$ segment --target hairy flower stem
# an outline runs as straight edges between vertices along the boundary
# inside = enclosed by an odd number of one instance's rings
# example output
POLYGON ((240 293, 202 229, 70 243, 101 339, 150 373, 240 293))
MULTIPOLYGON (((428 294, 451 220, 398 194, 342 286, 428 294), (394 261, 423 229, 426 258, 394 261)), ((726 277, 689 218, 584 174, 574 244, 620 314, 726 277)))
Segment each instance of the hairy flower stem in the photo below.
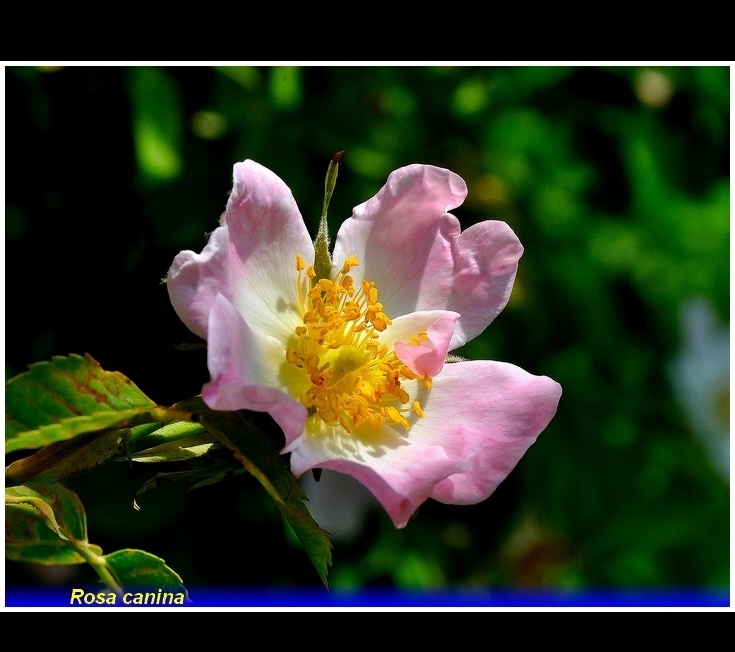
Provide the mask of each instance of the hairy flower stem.
POLYGON ((315 251, 314 271, 316 275, 312 280, 312 285, 318 283, 320 279, 329 278, 332 264, 329 248, 330 243, 329 238, 327 216, 328 207, 335 187, 338 173, 338 163, 344 151, 340 151, 333 156, 329 165, 325 181, 325 192, 322 212, 317 236, 314 243, 315 251))
POLYGON ((67 543, 94 569, 102 583, 103 583, 112 591, 120 597, 122 594, 122 588, 108 568, 105 559, 93 551, 88 544, 79 541, 70 536, 68 532, 64 532, 68 539, 67 543))

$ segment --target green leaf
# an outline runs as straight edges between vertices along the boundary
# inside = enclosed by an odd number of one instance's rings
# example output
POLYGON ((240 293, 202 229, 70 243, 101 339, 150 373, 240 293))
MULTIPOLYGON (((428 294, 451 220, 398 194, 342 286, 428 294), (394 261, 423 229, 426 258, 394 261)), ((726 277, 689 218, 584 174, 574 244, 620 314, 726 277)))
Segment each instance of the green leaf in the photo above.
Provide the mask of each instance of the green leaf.
POLYGON ((174 444, 168 444, 150 449, 130 456, 130 460, 141 463, 157 463, 178 462, 202 456, 209 452, 214 448, 219 448, 219 443, 208 441, 199 437, 186 440, 182 440, 174 444))
MULTIPOLYGON (((131 429, 131 434, 129 442, 129 450, 132 452, 138 452, 142 450, 177 441, 177 440, 197 435, 206 434, 206 430, 201 424, 184 421, 178 421, 161 427, 161 424, 147 424, 131 429)), ((208 440, 212 441, 211 435, 208 440)))
POLYGON ((200 401, 198 407, 190 402, 179 408, 197 413, 197 421, 234 454, 235 458, 260 482, 274 500, 280 512, 313 563, 323 583, 327 586, 327 573, 332 561, 331 544, 328 534, 315 522, 305 504, 306 496, 272 441, 240 412, 214 412, 200 401))
POLYGON ((132 443, 139 439, 143 438, 149 434, 161 428, 161 424, 157 422, 151 422, 138 425, 129 428, 128 445, 129 449, 131 447, 132 443))
POLYGON ((65 478, 75 476, 99 466, 111 458, 118 450, 124 438, 125 430, 85 433, 70 440, 58 441, 47 445, 33 454, 10 464, 5 471, 6 482, 12 482, 16 484, 24 484, 31 481, 35 484, 53 484, 65 478))
POLYGON ((94 554, 102 553, 100 548, 87 544, 87 533, 86 514, 77 494, 58 484, 51 487, 39 487, 34 489, 24 486, 6 488, 6 498, 5 519, 6 523, 5 554, 8 559, 46 564, 79 564, 87 561, 71 548, 72 542, 84 545, 94 554))
POLYGON ((184 601, 188 601, 188 594, 179 575, 165 564, 164 560, 154 555, 141 550, 129 549, 123 549, 103 556, 106 565, 124 591, 133 591, 143 589, 161 590, 168 593, 182 593, 184 601))
POLYGON ((5 447, 6 453, 21 449, 38 448, 50 443, 69 439, 81 434, 120 426, 156 407, 155 403, 123 374, 104 371, 90 355, 81 356, 73 354, 67 357, 57 356, 50 361, 32 364, 27 371, 6 382, 6 436, 5 447))
POLYGON ((19 510, 25 515, 41 521, 55 533, 58 537, 66 539, 59 527, 52 508, 41 494, 25 486, 6 487, 5 496, 5 501, 6 507, 19 510))
POLYGON ((156 424, 147 424, 133 429, 133 433, 128 444, 127 456, 119 459, 128 459, 138 462, 164 462, 181 461, 201 456, 207 453, 214 447, 219 447, 219 443, 214 441, 204 427, 199 424, 183 421, 178 421, 161 427, 156 424), (156 425, 156 428, 150 428, 151 425, 156 425))

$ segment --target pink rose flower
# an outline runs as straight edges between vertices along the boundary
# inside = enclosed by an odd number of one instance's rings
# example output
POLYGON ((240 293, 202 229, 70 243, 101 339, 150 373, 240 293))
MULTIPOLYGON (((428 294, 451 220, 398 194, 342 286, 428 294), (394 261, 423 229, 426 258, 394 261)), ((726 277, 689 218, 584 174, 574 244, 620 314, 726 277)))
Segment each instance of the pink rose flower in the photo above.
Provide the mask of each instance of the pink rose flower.
POLYGON ((251 160, 234 165, 234 186, 220 223, 201 253, 185 250, 176 256, 166 279, 173 307, 189 329, 207 341, 210 379, 201 392, 211 409, 267 411, 282 429, 292 471, 296 477, 313 468, 331 469, 355 477, 375 495, 398 528, 404 527, 417 508, 428 498, 451 504, 474 504, 489 497, 555 415, 562 387, 549 377, 533 375, 511 364, 493 361, 446 362, 448 353, 478 335, 492 322, 508 301, 523 248, 507 223, 484 221, 461 232, 458 220, 449 211, 463 203, 468 191, 462 178, 448 170, 426 165, 410 165, 394 171, 378 194, 356 208, 337 233, 330 278, 314 279, 314 246, 289 187, 274 173, 251 160))

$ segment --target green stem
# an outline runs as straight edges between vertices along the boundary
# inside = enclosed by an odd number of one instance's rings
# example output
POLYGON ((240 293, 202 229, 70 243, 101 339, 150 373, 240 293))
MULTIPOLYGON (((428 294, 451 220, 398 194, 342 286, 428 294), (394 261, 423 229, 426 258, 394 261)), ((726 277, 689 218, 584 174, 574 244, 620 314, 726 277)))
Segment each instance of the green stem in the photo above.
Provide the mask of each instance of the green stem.
POLYGON ((103 583, 120 597, 122 594, 122 588, 108 568, 105 560, 90 549, 88 544, 82 543, 70 536, 68 532, 63 532, 68 539, 68 543, 95 571, 103 583))

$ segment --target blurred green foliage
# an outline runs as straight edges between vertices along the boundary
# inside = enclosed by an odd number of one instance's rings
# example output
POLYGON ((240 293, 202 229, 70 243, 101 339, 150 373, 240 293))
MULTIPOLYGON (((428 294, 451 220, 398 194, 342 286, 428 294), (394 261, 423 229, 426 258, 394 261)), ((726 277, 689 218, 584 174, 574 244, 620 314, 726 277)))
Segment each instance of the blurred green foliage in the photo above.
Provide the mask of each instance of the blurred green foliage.
MULTIPOLYGON (((168 404, 198 393, 207 376, 204 354, 176 351, 174 345, 195 339, 177 319, 159 282, 179 249, 200 250, 226 204, 233 162, 250 157, 273 170, 289 185, 314 235, 318 224, 327 164, 336 151, 345 150, 329 216, 332 236, 354 207, 376 193, 393 169, 414 162, 451 168, 466 180, 470 197, 455 213, 465 227, 485 219, 507 220, 526 247, 510 305, 482 335, 458 352, 466 357, 505 360, 560 381, 564 392, 556 418, 496 493, 479 506, 457 507, 428 502, 405 530, 396 531, 380 511, 368 512, 358 537, 335 543, 332 587, 369 587, 725 588, 729 586, 729 483, 714 471, 672 390, 668 364, 682 347, 682 306, 690 297, 705 297, 725 327, 729 325, 729 70, 727 66, 626 67, 571 66, 345 66, 6 67, 6 376, 53 355, 90 352, 106 369, 122 371, 156 401, 168 404)), ((74 481, 88 511, 90 538, 107 549, 139 547, 165 559, 187 584, 320 585, 309 561, 281 529, 279 517, 256 484, 243 477, 185 494, 178 486, 146 494, 137 513, 130 498, 150 474, 121 465, 74 481)), ((7 582, 40 582, 35 569, 7 562, 7 582)))

